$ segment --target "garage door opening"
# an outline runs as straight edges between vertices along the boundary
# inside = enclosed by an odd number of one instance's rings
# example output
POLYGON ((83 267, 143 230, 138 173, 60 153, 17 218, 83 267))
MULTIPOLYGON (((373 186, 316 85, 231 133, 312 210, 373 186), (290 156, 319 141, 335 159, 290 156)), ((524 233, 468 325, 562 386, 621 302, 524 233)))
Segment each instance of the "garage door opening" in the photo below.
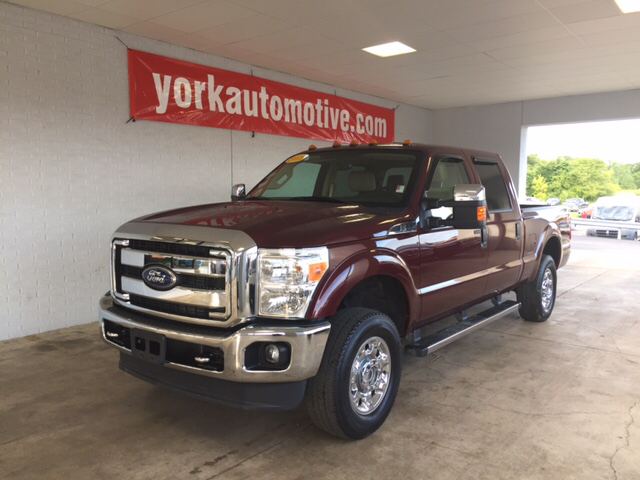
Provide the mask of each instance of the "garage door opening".
POLYGON ((640 119, 536 126, 527 127, 526 152, 527 159, 526 180, 526 198, 531 202, 565 206, 570 212, 573 219, 574 231, 577 235, 637 239, 640 234, 640 140, 637 134, 640 130, 640 119), (583 220, 594 220, 598 223, 583 220))

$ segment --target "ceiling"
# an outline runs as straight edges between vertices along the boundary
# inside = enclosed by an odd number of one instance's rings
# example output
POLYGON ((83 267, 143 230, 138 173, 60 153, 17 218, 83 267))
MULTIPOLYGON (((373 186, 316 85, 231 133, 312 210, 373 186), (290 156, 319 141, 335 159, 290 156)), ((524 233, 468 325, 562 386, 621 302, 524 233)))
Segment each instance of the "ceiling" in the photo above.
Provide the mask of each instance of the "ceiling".
POLYGON ((373 95, 431 109, 498 103, 503 102, 640 88, 640 13, 623 15, 612 0, 9 0, 16 4, 147 37, 373 95), (416 49, 416 53, 380 59, 361 50, 365 47, 398 40, 416 49))

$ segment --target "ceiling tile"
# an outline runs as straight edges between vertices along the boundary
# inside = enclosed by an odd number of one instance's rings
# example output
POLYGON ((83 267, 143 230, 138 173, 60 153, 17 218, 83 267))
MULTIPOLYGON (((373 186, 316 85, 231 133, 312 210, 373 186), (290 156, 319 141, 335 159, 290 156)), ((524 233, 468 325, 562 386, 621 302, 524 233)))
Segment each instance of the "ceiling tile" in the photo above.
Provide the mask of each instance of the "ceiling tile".
POLYGON ((156 23, 192 33, 255 15, 255 11, 233 4, 225 0, 209 0, 154 18, 152 21, 156 23))
POLYGON ((567 24, 621 15, 621 12, 612 0, 595 0, 593 1, 551 9, 550 12, 563 23, 567 24))
POLYGON ((100 8, 93 8, 81 11, 81 12, 66 14, 70 17, 82 21, 114 29, 121 29, 124 27, 140 22, 139 19, 134 18, 104 10, 100 8))
POLYGON ((506 21, 500 20, 482 23, 463 28, 457 28, 447 31, 448 34, 459 40, 471 43, 484 39, 520 33, 558 25, 560 24, 557 19, 547 11, 541 11, 533 13, 511 17, 506 21))
MULTIPOLYGON (((586 44, 590 46, 594 46, 613 45, 635 41, 640 41, 640 28, 627 28, 618 30, 596 33, 580 36, 580 39, 586 44)), ((617 49, 621 47, 613 47, 617 49)))
POLYGON ((214 40, 221 43, 234 43, 253 38, 262 36, 291 28, 289 24, 277 19, 262 15, 254 15, 254 16, 234 21, 221 25, 196 32, 199 35, 214 40))
POLYGON ((100 6, 103 9, 115 13, 143 20, 147 20, 156 17, 202 2, 204 0, 114 0, 110 0, 100 6))
POLYGON ((146 37, 165 41, 172 42, 185 35, 186 32, 149 22, 140 22, 121 28, 122 31, 146 37))
POLYGON ((477 40, 472 43, 473 47, 478 51, 484 52, 497 49, 520 45, 525 45, 538 42, 542 40, 550 40, 575 36, 572 32, 563 25, 553 25, 553 26, 502 36, 489 38, 482 40, 477 40))
POLYGON ((237 47, 253 51, 259 53, 268 53, 298 45, 298 46, 307 44, 320 43, 328 39, 319 35, 311 34, 303 27, 295 27, 282 31, 260 36, 234 43, 237 47))
POLYGON ((175 40, 175 44, 196 50, 203 50, 221 46, 222 44, 211 39, 207 38, 194 34, 188 34, 177 37, 175 40))
POLYGON ((576 37, 568 37, 568 38, 545 40, 534 43, 532 43, 488 51, 486 54, 497 60, 503 60, 521 57, 527 57, 546 54, 549 52, 561 52, 575 50, 584 48, 584 44, 576 37))

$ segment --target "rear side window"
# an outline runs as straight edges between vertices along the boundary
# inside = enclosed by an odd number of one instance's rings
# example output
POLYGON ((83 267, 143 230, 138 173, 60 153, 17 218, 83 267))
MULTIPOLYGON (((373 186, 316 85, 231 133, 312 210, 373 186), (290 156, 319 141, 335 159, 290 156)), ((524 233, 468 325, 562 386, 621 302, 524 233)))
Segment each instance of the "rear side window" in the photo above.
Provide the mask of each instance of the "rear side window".
POLYGON ((485 187, 486 192, 487 206, 489 211, 507 211, 512 209, 510 199, 507 191, 505 182, 497 163, 486 162, 475 160, 474 165, 480 177, 482 185, 485 187))

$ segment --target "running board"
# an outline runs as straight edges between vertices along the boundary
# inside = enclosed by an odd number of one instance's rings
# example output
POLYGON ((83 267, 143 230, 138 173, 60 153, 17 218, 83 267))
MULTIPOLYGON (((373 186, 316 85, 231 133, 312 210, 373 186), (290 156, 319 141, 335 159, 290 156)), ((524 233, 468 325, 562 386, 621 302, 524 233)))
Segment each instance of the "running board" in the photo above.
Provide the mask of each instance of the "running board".
POLYGON ((510 300, 488 309, 475 315, 423 338, 415 344, 410 344, 405 346, 405 353, 409 355, 420 357, 424 357, 433 352, 466 335, 507 315, 516 311, 521 306, 517 301, 510 300))

